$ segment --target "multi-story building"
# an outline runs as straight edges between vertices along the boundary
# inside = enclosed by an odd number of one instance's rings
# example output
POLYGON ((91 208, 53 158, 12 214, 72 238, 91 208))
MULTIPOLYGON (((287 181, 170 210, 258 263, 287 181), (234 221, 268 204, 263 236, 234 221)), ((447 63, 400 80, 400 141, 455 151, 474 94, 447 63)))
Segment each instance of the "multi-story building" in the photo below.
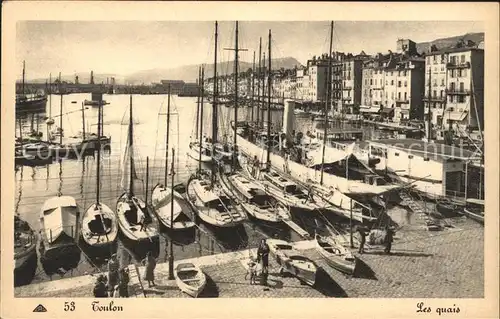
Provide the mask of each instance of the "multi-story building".
POLYGON ((356 113, 361 104, 362 88, 362 75, 363 61, 369 57, 363 52, 360 54, 352 57, 352 54, 348 54, 342 63, 342 76, 343 80, 342 87, 342 108, 344 113, 356 113))
POLYGON ((417 57, 407 58, 403 56, 400 62, 398 62, 394 71, 395 81, 395 108, 393 121, 398 122, 403 119, 424 120, 424 106, 423 102, 425 79, 424 80, 425 64, 425 60, 417 57))
POLYGON ((480 128, 484 129, 484 50, 476 47, 465 47, 461 46, 426 53, 426 79, 425 92, 426 110, 430 109, 431 115, 431 124, 437 132, 437 138, 443 138, 443 131, 450 128, 459 135, 468 130, 480 128))

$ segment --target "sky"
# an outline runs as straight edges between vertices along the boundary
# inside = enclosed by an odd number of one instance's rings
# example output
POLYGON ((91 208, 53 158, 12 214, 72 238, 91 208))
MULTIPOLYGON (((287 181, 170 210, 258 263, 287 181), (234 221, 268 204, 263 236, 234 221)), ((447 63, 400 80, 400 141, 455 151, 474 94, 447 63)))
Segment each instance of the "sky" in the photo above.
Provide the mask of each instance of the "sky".
MULTIPOLYGON (((212 63, 214 59, 214 22, 159 21, 23 21, 16 25, 16 59, 22 74, 22 60, 26 61, 26 75, 28 79, 47 77, 49 73, 73 74, 77 72, 90 72, 126 75, 138 71, 159 68, 170 68, 190 64, 212 63)), ((419 22, 371 21, 335 21, 334 30, 333 51, 358 53, 362 50, 369 54, 391 50, 395 51, 397 38, 408 38, 418 43, 445 37, 485 31, 482 22, 460 21, 419 22)), ((263 49, 267 55, 268 32, 272 29, 272 57, 277 58, 291 56, 303 64, 314 55, 328 52, 330 21, 301 22, 239 21, 239 47, 248 50, 240 53, 240 59, 251 63, 254 50, 258 56, 259 37, 262 37, 263 49)), ((235 36, 235 22, 219 22, 219 40, 218 61, 233 60, 234 53, 223 48, 234 48, 235 36)))

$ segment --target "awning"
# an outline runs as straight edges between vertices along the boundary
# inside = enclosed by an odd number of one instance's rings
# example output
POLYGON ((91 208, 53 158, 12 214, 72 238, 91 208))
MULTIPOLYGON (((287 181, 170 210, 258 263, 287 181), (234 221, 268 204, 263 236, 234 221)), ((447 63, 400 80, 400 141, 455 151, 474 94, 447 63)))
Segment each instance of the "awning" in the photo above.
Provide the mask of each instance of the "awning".
POLYGON ((380 112, 381 114, 388 115, 394 112, 394 109, 392 108, 384 108, 386 109, 381 109, 380 112))
POLYGON ((447 119, 454 121, 463 121, 466 117, 468 113, 467 112, 467 111, 460 112, 456 111, 445 111, 443 114, 443 120, 449 120, 447 119))
POLYGON ((362 113, 377 113, 381 110, 379 109, 381 108, 377 107, 361 106, 359 110, 362 113))

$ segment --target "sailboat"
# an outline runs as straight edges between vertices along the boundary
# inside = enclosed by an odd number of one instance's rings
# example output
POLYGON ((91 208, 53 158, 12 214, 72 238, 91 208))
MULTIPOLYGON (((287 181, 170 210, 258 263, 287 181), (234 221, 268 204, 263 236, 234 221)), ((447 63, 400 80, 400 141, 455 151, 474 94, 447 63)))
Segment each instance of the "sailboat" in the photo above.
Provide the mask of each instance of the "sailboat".
POLYGON ((46 94, 42 94, 38 93, 34 94, 27 94, 25 88, 25 61, 23 61, 22 84, 22 92, 23 93, 16 95, 16 112, 22 111, 37 110, 45 110, 47 99, 46 94))
POLYGON ((157 230, 153 225, 144 223, 149 216, 145 202, 134 194, 134 181, 137 177, 134 164, 133 137, 132 99, 132 94, 130 98, 129 117, 129 121, 127 143, 123 158, 122 169, 122 188, 127 190, 118 198, 116 210, 117 213, 119 229, 126 238, 135 242, 159 242, 159 235, 157 230))
POLYGON ((188 156, 198 161, 207 163, 212 161, 212 147, 210 142, 207 137, 203 135, 203 115, 204 107, 203 109, 204 92, 203 81, 202 79, 204 75, 199 72, 200 80, 200 91, 197 98, 197 109, 195 131, 195 136, 194 141, 189 142, 189 149, 188 156))
MULTIPOLYGON (((222 189, 216 185, 216 163, 213 164, 211 174, 204 174, 200 171, 189 179, 187 186, 187 197, 188 201, 199 218, 205 222, 214 226, 221 227, 233 227, 242 224, 246 219, 246 214, 233 205, 229 197, 225 195, 222 189)), ((214 87, 213 97, 212 128, 212 138, 214 143, 212 145, 212 153, 214 150, 217 137, 217 107, 218 103, 217 96, 217 87, 214 87)), ((217 83, 217 36, 218 24, 216 20, 215 25, 215 51, 214 74, 214 83, 217 83)), ((214 158, 211 159, 215 162, 214 158)))
MULTIPOLYGON (((301 163, 290 161, 287 158, 277 154, 273 154, 270 150, 272 146, 272 137, 270 124, 271 94, 271 89, 270 87, 272 83, 269 74, 268 79, 268 105, 267 109, 268 113, 268 119, 267 132, 265 135, 265 142, 266 146, 262 147, 238 135, 238 145, 242 151, 244 153, 251 158, 258 157, 263 151, 267 149, 267 158, 266 162, 268 166, 272 165, 275 170, 280 173, 285 173, 302 182, 316 181, 318 173, 316 165, 310 167, 301 163)), ((324 171, 324 163, 323 162, 321 175, 320 185, 324 184, 337 187, 343 193, 347 195, 355 194, 368 197, 378 196, 400 187, 396 185, 380 185, 366 180, 355 180, 351 179, 324 171)), ((324 106, 329 106, 330 95, 329 93, 324 106)), ((343 154, 337 161, 344 160, 348 154, 343 154)), ((268 59, 269 65, 268 69, 272 71, 270 63, 271 58, 270 53, 268 59)), ((331 85, 328 84, 328 93, 331 89, 331 85)), ((326 147, 326 142, 323 142, 324 148, 326 147)), ((322 163, 324 160, 324 156, 322 156, 322 163)), ((332 59, 330 53, 330 63, 332 59)), ((331 64, 329 68, 331 71, 331 64)))
POLYGON ((118 224, 116 214, 106 205, 100 201, 100 173, 101 151, 100 143, 101 125, 101 117, 102 107, 99 107, 98 112, 98 126, 97 130, 98 134, 97 147, 96 187, 96 200, 84 213, 82 217, 81 228, 81 236, 85 243, 90 247, 102 251, 103 253, 112 252, 116 242, 118 231, 118 224))
MULTIPOLYGON (((167 114, 166 143, 166 156, 164 184, 157 183, 152 190, 152 208, 162 226, 175 230, 179 230, 191 228, 195 226, 194 222, 189 218, 188 214, 191 210, 183 196, 176 191, 173 184, 171 188, 167 187, 168 157, 169 140, 170 118, 170 86, 168 91, 167 114)), ((174 164, 172 161, 172 167, 174 164)))
POLYGON ((14 219, 14 259, 15 263, 14 274, 14 284, 17 286, 31 282, 35 274, 37 266, 37 254, 36 250, 37 238, 36 234, 30 225, 15 214, 14 219))

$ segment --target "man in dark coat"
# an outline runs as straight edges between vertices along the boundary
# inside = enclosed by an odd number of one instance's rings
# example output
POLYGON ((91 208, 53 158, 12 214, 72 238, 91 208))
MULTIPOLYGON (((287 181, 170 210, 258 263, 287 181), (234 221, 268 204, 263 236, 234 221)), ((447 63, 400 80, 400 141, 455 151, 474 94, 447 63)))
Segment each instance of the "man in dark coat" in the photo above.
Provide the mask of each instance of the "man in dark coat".
POLYGON ((258 259, 262 261, 262 271, 267 273, 269 261, 269 254, 270 250, 268 245, 267 244, 265 239, 263 239, 262 238, 261 243, 258 249, 257 256, 258 254, 258 259))
POLYGON ((385 253, 390 254, 391 252, 392 245, 394 233, 394 231, 393 229, 389 227, 386 231, 385 242, 385 253))
POLYGON ((108 297, 107 290, 105 282, 104 284, 105 279, 104 275, 101 275, 98 277, 93 289, 93 293, 94 297, 99 298, 104 298, 108 297))
POLYGON ((364 246, 366 242, 366 238, 367 234, 366 230, 364 227, 360 226, 357 230, 360 236, 360 240, 359 253, 362 254, 364 253, 364 246))

